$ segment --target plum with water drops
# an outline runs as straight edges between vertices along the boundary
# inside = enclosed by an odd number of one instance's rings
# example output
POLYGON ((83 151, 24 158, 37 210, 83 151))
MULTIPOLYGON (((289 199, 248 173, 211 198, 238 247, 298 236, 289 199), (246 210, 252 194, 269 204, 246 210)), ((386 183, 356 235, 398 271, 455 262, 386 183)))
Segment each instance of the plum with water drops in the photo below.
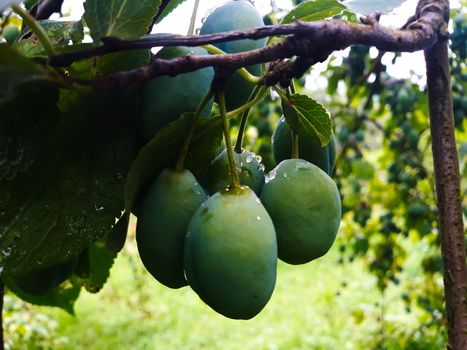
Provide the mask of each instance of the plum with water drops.
POLYGON ((331 247, 335 239, 340 222, 341 214, 341 202, 337 187, 333 180, 321 169, 310 162, 300 159, 291 159, 283 161, 266 176, 266 180, 261 193, 261 200, 273 220, 278 240, 278 256, 282 261, 292 264, 302 264, 323 256, 331 247))

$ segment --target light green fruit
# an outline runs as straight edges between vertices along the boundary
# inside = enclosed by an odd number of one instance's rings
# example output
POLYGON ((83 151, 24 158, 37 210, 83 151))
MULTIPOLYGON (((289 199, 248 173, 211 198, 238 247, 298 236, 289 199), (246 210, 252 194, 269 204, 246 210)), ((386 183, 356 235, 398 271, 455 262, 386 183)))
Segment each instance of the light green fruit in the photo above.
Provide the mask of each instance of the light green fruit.
POLYGON ((20 34, 20 31, 17 26, 13 25, 8 25, 3 29, 2 34, 9 45, 13 44, 20 34))
MULTIPOLYGON (((200 102, 209 91, 214 75, 214 71, 212 67, 208 67, 192 72, 178 75, 173 77, 167 76, 163 76, 153 79, 143 87, 142 96, 141 113, 139 123, 139 128, 144 141, 148 141, 161 129, 169 123, 174 121, 180 117, 182 113, 189 112, 195 112, 200 102)), ((201 48, 193 47, 165 47, 156 54, 155 58, 168 59, 184 56, 192 54, 199 55, 206 55, 207 51, 201 48)), ((211 100, 202 112, 202 116, 207 117, 210 113, 212 105, 211 100)))
POLYGON ((258 198, 249 187, 241 187, 233 191, 224 191, 218 192, 207 200, 194 214, 189 224, 185 244, 185 258, 184 262, 186 275, 189 283, 203 301, 216 311, 227 317, 235 319, 250 319, 259 313, 270 299, 275 285, 277 265, 277 246, 274 226, 268 214, 258 198))
MULTIPOLYGON (((259 196, 262 187, 264 183, 264 167, 261 163, 261 158, 254 153, 243 149, 241 153, 233 152, 239 178, 241 184, 249 187, 259 196)), ((209 193, 213 194, 226 188, 230 183, 230 171, 227 151, 226 149, 219 153, 216 157, 203 178, 202 183, 209 193)))
POLYGON ((183 270, 183 246, 188 223, 195 210, 206 200, 207 196, 190 171, 186 170, 179 172, 174 170, 164 169, 160 174, 145 196, 141 204, 137 223, 136 238, 140 257, 147 270, 161 283, 171 288, 179 288, 187 285, 183 270))
MULTIPOLYGON (((235 0, 230 1, 215 9, 205 20, 200 30, 200 34, 211 34, 235 30, 255 28, 264 26, 263 19, 249 0, 235 0)), ((253 84, 247 82, 236 72, 229 81, 226 88, 226 106, 229 111, 244 104, 247 100, 254 87, 253 84)), ((237 53, 257 49, 265 46, 266 39, 251 40, 251 39, 238 40, 213 44, 227 53, 237 53)), ((261 75, 261 65, 254 65, 247 68, 249 72, 255 75, 261 75)))
POLYGON ((341 217, 341 203, 339 193, 335 183, 324 171, 311 163, 301 159, 290 159, 283 161, 266 176, 266 181, 261 194, 261 200, 273 220, 278 240, 278 254, 280 259, 291 264, 302 264, 323 256, 331 247, 335 239, 341 217))

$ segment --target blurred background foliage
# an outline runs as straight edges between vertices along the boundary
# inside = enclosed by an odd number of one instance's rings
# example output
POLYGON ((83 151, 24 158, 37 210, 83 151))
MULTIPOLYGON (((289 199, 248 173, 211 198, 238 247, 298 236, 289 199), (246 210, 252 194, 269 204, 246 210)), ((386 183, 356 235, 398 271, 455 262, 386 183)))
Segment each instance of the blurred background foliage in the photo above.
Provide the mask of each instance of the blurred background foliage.
MULTIPOLYGON (((100 294, 82 293, 76 305, 76 318, 60 310, 28 305, 10 294, 5 297, 4 320, 7 349, 129 349, 239 349, 442 349, 446 340, 445 313, 443 298, 442 265, 440 254, 426 89, 423 83, 394 79, 386 71, 382 55, 393 55, 393 62, 397 65, 398 54, 373 52, 366 47, 354 46, 343 54, 331 56, 320 74, 326 80, 326 86, 319 86, 306 77, 296 81, 297 91, 309 95, 327 107, 333 119, 338 146, 336 166, 333 174, 341 193, 343 206, 343 217, 337 241, 330 253, 317 261, 298 268, 280 263, 278 284, 271 302, 259 316, 250 322, 226 320, 203 305, 189 289, 167 290, 152 279, 140 263, 134 243, 134 221, 124 250, 117 259, 109 281, 100 294)), ((450 47, 455 121, 464 199, 467 186, 467 95, 467 70, 465 61, 467 54, 466 14, 460 11, 452 11, 450 47)), ((272 154, 271 137, 281 113, 279 98, 272 93, 251 111, 244 146, 260 155, 267 171, 276 166, 272 154)), ((266 15, 265 22, 276 23, 280 11, 266 15)), ((352 15, 344 13, 346 20, 357 20, 352 15)), ((234 121, 231 134, 236 135, 237 127, 234 121)))

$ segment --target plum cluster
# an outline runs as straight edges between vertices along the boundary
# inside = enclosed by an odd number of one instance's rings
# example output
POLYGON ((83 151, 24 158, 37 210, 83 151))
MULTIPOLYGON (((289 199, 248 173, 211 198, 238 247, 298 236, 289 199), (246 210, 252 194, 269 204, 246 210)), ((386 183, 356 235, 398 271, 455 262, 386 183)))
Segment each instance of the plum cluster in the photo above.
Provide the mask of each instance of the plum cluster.
MULTIPOLYGON (((186 169, 164 169, 149 188, 139 206, 136 238, 141 260, 148 271, 161 283, 171 288, 179 288, 189 285, 207 305, 224 316, 236 319, 250 319, 259 313, 270 299, 275 285, 278 258, 289 264, 304 264, 325 254, 334 242, 341 218, 341 204, 337 186, 331 178, 335 157, 335 139, 322 148, 317 138, 300 140, 299 158, 290 159, 292 152, 292 131, 282 117, 273 136, 273 150, 278 166, 266 175, 260 157, 245 149, 230 151, 227 147, 219 153, 199 181, 186 169), (232 162, 241 185, 232 185, 232 162)), ((145 87, 142 133, 148 140, 163 126, 184 112, 193 111, 208 92, 213 73, 211 67, 203 70, 173 78, 156 78, 145 87), (185 100, 185 104, 176 103, 181 97, 185 100)), ((200 33, 205 34, 265 25, 249 0, 229 1, 214 11, 204 20, 200 33)), ((253 88, 236 73, 226 86, 226 105, 229 110, 242 106, 247 100, 253 88)), ((225 52, 238 52, 258 48, 266 43, 262 40, 242 40, 218 45, 225 52)), ((187 48, 162 49, 159 56, 168 54, 172 57, 184 54, 187 48)), ((247 67, 251 73, 259 74, 261 66, 247 67)), ((211 104, 207 105, 205 114, 209 114, 211 104)))

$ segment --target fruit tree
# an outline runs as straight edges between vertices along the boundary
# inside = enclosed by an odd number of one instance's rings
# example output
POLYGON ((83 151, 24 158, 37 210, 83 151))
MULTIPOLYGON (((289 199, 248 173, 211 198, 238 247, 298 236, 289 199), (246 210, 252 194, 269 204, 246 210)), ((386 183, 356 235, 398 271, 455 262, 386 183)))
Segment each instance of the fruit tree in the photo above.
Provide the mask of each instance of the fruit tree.
MULTIPOLYGON (((136 3, 118 0, 86 0, 81 21, 50 20, 51 14, 60 10, 63 0, 2 0, 0 6, 0 285, 28 302, 71 309, 82 288, 97 293, 106 282, 114 259, 125 243, 130 214, 137 216, 136 241, 142 264, 158 282, 170 288, 190 287, 212 310, 232 319, 251 319, 263 310, 274 291, 278 259, 293 265, 308 263, 328 253, 339 231, 349 239, 341 250, 343 259, 368 255, 368 268, 376 275, 382 291, 391 283, 398 283, 398 271, 406 252, 396 238, 397 234, 430 238, 442 258, 437 268, 437 253, 423 260, 425 271, 443 273, 445 303, 449 349, 467 349, 467 269, 459 165, 454 128, 464 129, 466 33, 462 11, 455 19, 450 39, 452 54, 448 54, 450 9, 448 0, 419 0, 415 12, 399 30, 381 25, 380 12, 364 2, 329 0, 292 1, 295 7, 261 16, 251 0, 231 0, 220 4, 205 18, 197 35, 193 29, 198 0, 195 5, 188 35, 156 33, 151 29, 184 1, 144 0, 136 3), (417 84, 391 79, 383 62, 384 54, 421 51, 425 54, 427 95, 417 84), (327 101, 307 92, 303 77, 321 62, 327 62, 327 101), (383 145, 370 145, 383 155, 377 161, 386 178, 374 176, 375 168, 366 157, 365 141, 372 132, 380 132, 383 145), (342 65, 333 62, 334 52, 349 49, 342 65), (247 130, 252 124, 259 133, 257 143, 248 140, 247 130), (432 145, 432 163, 426 165, 425 148, 432 145), (385 189, 377 199, 369 196, 376 187, 385 189), (359 19, 353 11, 368 12, 359 19)), ((422 288, 416 299, 431 305, 422 288)))

